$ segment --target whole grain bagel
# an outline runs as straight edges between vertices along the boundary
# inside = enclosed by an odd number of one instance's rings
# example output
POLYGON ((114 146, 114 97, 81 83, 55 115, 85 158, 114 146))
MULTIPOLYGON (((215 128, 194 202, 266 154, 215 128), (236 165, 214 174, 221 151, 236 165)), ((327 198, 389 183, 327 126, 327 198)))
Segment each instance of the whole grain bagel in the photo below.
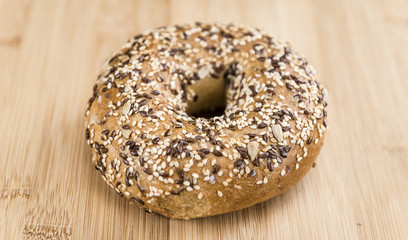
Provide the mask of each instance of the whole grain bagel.
POLYGON ((86 138, 92 150, 92 162, 102 174, 104 180, 122 196, 151 211, 173 218, 187 219, 221 214, 248 207, 283 193, 300 180, 312 166, 322 146, 326 128, 327 105, 324 89, 319 85, 315 71, 304 58, 294 51, 288 43, 269 36, 259 29, 234 25, 196 23, 191 25, 180 25, 158 28, 131 38, 122 48, 107 61, 95 84, 86 112, 86 138))

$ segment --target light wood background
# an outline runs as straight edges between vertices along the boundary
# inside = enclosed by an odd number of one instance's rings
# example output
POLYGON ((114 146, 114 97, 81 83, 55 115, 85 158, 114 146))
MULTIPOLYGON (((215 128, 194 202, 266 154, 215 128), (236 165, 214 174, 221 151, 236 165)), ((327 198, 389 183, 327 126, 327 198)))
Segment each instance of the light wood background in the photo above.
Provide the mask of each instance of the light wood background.
POLYGON ((347 239, 408 239, 408 0, 335 0, 219 1, 165 0, 161 1, 71 0, 0 0, 0 239, 68 238, 73 239, 347 239), (130 37, 149 28, 168 24, 192 22, 197 20, 241 23, 262 28, 291 42, 294 47, 306 56, 319 72, 321 81, 329 89, 329 131, 316 168, 312 169, 304 179, 290 191, 269 201, 235 213, 191 221, 172 220, 145 212, 121 198, 102 181, 100 174, 91 166, 90 153, 85 141, 83 112, 94 81, 104 60, 130 37))

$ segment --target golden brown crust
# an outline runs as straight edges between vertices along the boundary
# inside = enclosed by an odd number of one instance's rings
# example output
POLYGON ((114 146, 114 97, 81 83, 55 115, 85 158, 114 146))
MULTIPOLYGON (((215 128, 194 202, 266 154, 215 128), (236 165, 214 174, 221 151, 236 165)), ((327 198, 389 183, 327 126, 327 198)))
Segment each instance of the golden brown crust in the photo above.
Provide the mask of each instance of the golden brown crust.
POLYGON ((156 29, 131 39, 105 65, 96 83, 87 111, 87 140, 92 149, 94 165, 101 172, 105 181, 121 195, 154 212, 173 218, 187 219, 221 214, 244 208, 269 199, 286 191, 301 179, 314 163, 322 145, 326 128, 326 103, 324 89, 318 84, 314 69, 286 43, 271 37, 259 30, 242 26, 198 23, 194 25, 185 25, 156 29), (209 118, 195 118, 185 113, 189 104, 197 109, 205 103, 211 103, 211 96, 218 95, 219 81, 225 81, 226 95, 226 109, 222 116, 209 118), (211 89, 215 90, 214 94, 200 94, 211 89), (200 103, 194 105, 195 99, 200 103))

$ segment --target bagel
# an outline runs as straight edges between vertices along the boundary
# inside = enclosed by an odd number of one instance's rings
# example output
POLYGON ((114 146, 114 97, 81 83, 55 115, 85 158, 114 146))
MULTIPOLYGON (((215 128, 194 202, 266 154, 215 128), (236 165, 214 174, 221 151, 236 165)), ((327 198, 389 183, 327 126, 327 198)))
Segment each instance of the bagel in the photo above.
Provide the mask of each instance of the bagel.
POLYGON ((306 60, 291 48, 290 44, 270 36, 259 29, 231 24, 205 24, 200 22, 189 25, 179 25, 158 28, 133 37, 105 63, 93 89, 93 94, 88 103, 86 114, 86 138, 92 152, 92 162, 101 173, 104 180, 122 196, 150 211, 172 218, 187 219, 221 214, 245 208, 283 193, 300 180, 313 165, 322 146, 327 127, 326 92, 318 82, 315 70, 306 60))

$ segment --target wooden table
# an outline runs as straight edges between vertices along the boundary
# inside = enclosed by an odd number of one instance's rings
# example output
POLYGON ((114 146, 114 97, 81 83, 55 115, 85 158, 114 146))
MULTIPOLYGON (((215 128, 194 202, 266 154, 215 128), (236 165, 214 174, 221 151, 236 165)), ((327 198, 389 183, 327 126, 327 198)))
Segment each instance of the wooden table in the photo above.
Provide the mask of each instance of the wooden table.
POLYGON ((206 239, 214 238, 235 239, 408 239, 408 2, 404 0, 339 0, 217 1, 165 0, 161 1, 67 0, 0 0, 0 239, 72 238, 77 239, 206 239), (85 143, 83 112, 93 84, 104 60, 130 37, 149 28, 168 24, 192 22, 197 20, 241 23, 262 28, 291 42, 294 47, 306 56, 319 72, 321 81, 329 90, 329 119, 330 129, 316 167, 297 185, 288 192, 271 200, 238 212, 209 218, 188 221, 172 220, 145 212, 121 198, 103 182, 99 173, 91 166, 90 153, 85 143))

